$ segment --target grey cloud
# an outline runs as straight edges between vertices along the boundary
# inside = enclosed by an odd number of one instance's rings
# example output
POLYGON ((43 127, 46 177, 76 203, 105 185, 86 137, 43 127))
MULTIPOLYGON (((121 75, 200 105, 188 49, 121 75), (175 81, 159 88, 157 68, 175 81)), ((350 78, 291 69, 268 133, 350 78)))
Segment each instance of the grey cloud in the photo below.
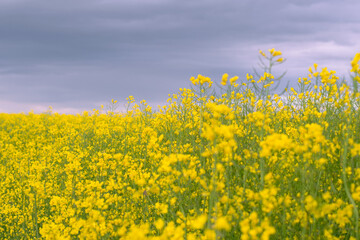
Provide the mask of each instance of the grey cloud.
POLYGON ((166 99, 167 93, 176 91, 180 87, 188 87, 188 78, 199 73, 218 78, 225 72, 232 74, 246 74, 256 63, 257 50, 273 47, 280 48, 289 59, 285 65, 290 68, 287 76, 289 80, 297 78, 295 70, 307 69, 309 62, 321 60, 330 63, 346 60, 359 49, 360 23, 357 16, 360 3, 356 1, 253 1, 213 0, 189 1, 142 0, 134 1, 86 0, 72 1, 19 0, 0 2, 0 72, 1 92, 0 99, 16 102, 33 102, 37 104, 54 102, 59 106, 77 105, 80 109, 80 102, 96 103, 119 97, 124 98, 131 94, 152 101, 161 101, 166 99))

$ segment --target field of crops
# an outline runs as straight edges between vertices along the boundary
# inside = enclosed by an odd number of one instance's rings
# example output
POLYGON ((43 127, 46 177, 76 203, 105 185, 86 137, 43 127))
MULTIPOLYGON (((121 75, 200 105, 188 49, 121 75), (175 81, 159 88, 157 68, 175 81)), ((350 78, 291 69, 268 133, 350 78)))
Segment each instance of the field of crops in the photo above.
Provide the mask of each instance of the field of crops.
MULTIPOLYGON (((155 111, 144 100, 137 105, 132 97, 128 97, 128 112, 122 113, 101 109, 76 115, 62 115, 50 112, 39 114, 0 114, 0 239, 7 239, 261 239, 360 239, 359 213, 360 195, 360 95, 357 88, 360 81, 359 52, 351 63, 352 79, 346 84, 340 81, 333 70, 318 69, 316 64, 310 68, 306 78, 299 79, 298 87, 289 89, 280 96, 267 91, 276 82, 270 72, 265 72, 260 78, 249 75, 242 79, 225 74, 217 88, 210 78, 199 75, 191 80, 192 89, 180 89, 180 93, 171 95, 166 104, 155 111)), ((271 64, 283 62, 281 52, 272 49, 266 54, 261 51, 261 56, 271 64)), ((116 101, 112 101, 112 108, 116 106, 116 101)))

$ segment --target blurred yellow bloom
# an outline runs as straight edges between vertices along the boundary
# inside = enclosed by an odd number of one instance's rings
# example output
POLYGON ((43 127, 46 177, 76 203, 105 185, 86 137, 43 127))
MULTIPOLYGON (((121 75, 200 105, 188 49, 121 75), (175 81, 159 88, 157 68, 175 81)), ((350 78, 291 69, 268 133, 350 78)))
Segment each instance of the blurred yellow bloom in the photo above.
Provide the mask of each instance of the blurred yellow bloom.
POLYGON ((236 81, 237 81, 239 77, 237 76, 233 76, 235 77, 230 78, 230 80, 229 80, 231 85, 234 85, 236 81))
POLYGON ((359 65, 360 57, 360 53, 357 53, 354 57, 352 61, 351 62, 352 69, 350 70, 353 72, 359 73, 360 75, 359 65))
POLYGON ((266 57, 265 53, 261 50, 259 50, 259 53, 264 57, 266 57))
POLYGON ((225 86, 228 80, 228 76, 230 76, 226 73, 224 74, 223 74, 221 82, 222 85, 225 86))
POLYGON ((192 220, 191 225, 194 229, 203 229, 207 221, 208 216, 204 214, 199 216, 196 219, 192 220))
POLYGON ((231 230, 231 226, 226 219, 226 217, 220 217, 216 220, 215 225, 215 229, 229 231, 231 230))
POLYGON ((163 229, 163 228, 165 224, 166 223, 162 220, 164 219, 159 218, 154 224, 157 229, 159 230, 163 229))

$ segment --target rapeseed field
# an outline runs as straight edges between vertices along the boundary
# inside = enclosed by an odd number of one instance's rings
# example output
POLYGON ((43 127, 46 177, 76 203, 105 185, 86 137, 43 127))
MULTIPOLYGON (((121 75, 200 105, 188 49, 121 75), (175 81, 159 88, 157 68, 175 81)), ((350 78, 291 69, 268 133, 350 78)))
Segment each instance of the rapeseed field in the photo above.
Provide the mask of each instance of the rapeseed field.
MULTIPOLYGON (((128 98, 128 110, 124 113, 101 109, 76 115, 62 115, 50 112, 39 114, 0 114, 0 239, 252 239, 359 239, 360 167, 360 94, 357 87, 360 82, 359 52, 351 63, 352 77, 349 82, 340 81, 335 72, 324 68, 320 70, 316 64, 310 68, 306 78, 299 78, 297 88, 290 88, 280 96, 271 92, 271 88, 277 81, 270 71, 263 73, 260 77, 248 75, 243 79, 225 74, 216 86, 211 79, 201 75, 190 79, 192 87, 171 95, 165 105, 154 111, 144 100, 137 104, 132 96, 128 98)), ((271 67, 284 61, 281 52, 270 48, 269 52, 260 51, 260 55, 271 67)), ((119 103, 112 101, 112 107, 119 103)))

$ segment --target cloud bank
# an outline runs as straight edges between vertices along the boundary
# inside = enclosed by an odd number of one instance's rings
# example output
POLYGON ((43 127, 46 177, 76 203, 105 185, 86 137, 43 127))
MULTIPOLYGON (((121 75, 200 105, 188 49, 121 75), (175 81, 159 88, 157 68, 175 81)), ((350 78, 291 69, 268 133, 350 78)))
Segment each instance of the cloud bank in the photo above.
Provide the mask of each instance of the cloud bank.
POLYGON ((211 0, 185 1, 157 0, 127 0, 121 1, 101 0, 55 1, 35 0, 8 0, 0 3, 0 112, 42 111, 52 104, 56 112, 73 113, 96 108, 114 98, 124 102, 128 95, 134 95, 139 101, 143 99, 153 103, 165 102, 168 93, 176 93, 180 87, 189 87, 189 77, 201 74, 211 77, 215 81, 219 81, 223 73, 238 75, 242 78, 256 66, 259 48, 265 50, 274 47, 282 51, 288 60, 280 69, 288 71, 285 79, 295 83, 299 77, 305 76, 309 66, 316 62, 322 67, 326 66, 347 77, 350 59, 360 50, 360 21, 358 17, 359 1, 284 1, 241 1, 229 0, 219 1, 211 0))

